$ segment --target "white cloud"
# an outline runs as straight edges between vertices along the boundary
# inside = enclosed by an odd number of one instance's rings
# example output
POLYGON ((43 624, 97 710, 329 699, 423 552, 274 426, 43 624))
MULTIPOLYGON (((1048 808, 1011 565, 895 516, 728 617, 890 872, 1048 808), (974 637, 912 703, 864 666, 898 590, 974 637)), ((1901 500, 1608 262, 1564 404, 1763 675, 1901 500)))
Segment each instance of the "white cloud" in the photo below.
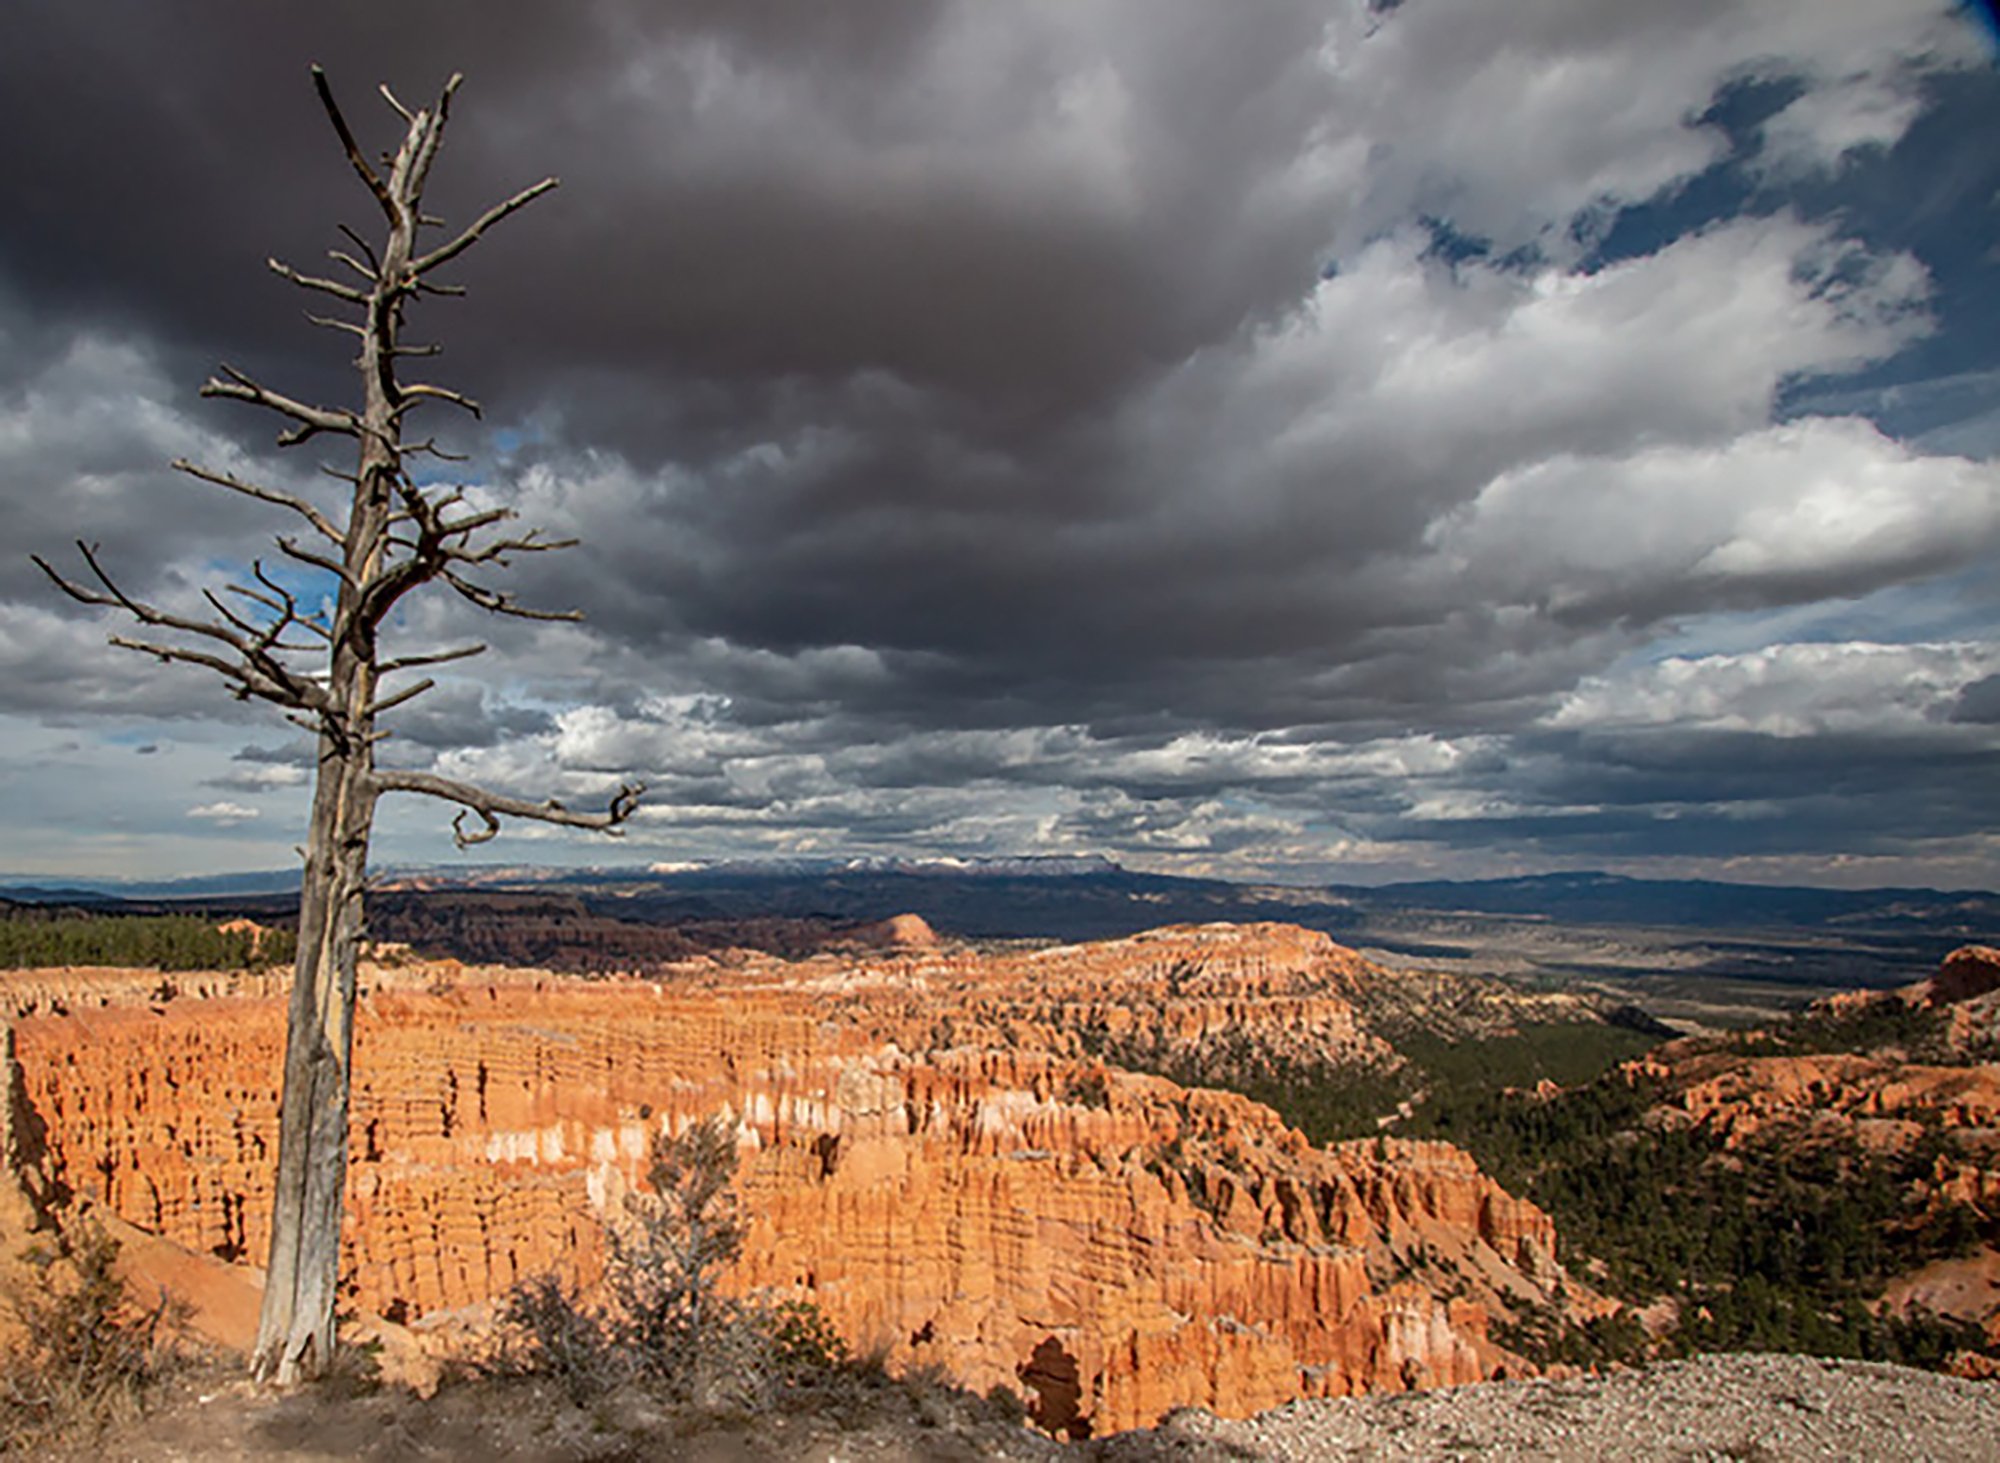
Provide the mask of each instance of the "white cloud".
POLYGON ((1802 94, 1765 123, 1762 132, 1763 147, 1756 161, 1762 172, 1780 179, 1834 171, 1860 149, 1892 147, 1910 128, 1924 108, 1913 84, 1901 77, 1862 74, 1802 94))
POLYGON ((222 800, 189 808, 186 815, 191 818, 212 821, 225 827, 261 817, 258 809, 227 800, 222 800))
POLYGON ((304 786, 308 777, 306 768, 288 763, 255 763, 234 767, 224 776, 210 779, 211 785, 236 791, 259 792, 304 786))
POLYGON ((134 653, 108 644, 107 633, 129 633, 130 626, 61 614, 51 604, 67 604, 51 585, 38 602, 0 602, 0 709, 70 719, 91 716, 143 716, 242 723, 264 719, 260 712, 237 703, 215 677, 203 669, 164 669, 134 653))
POLYGON ((1778 644, 1747 653, 1675 658, 1582 682, 1544 721, 1549 727, 1570 730, 1672 728, 1692 732, 1748 732, 1789 739, 1835 734, 1916 736, 1936 741, 1994 741, 1990 728, 1955 728, 1948 720, 1963 688, 2000 670, 2000 642, 1892 645, 1852 642, 1778 644))
POLYGON ((1335 85, 1330 126, 1337 133, 1367 136, 1382 152, 1370 167, 1368 190, 1343 220, 1344 251, 1382 228, 1421 211, 1450 218, 1466 232, 1495 239, 1502 249, 1535 242, 1558 257, 1576 252, 1571 220, 1668 191, 1722 158, 1727 145, 1719 129, 1700 120, 1724 87, 1748 80, 1792 82, 1801 88, 1800 109, 1773 137, 1778 146, 1836 154, 1847 145, 1893 141, 1912 116, 1882 101, 1885 89, 1905 89, 1921 75, 1981 63, 1972 28, 1934 0, 1825 0, 1789 5, 1762 0, 1709 0, 1696 7, 1604 4, 1601 0, 1528 0, 1499 6, 1479 0, 1424 0, 1386 13, 1357 0, 1329 24, 1323 51, 1335 85))
POLYGON ((1971 562, 2000 543, 2000 465, 1918 455, 1857 419, 1811 418, 1753 432, 1716 449, 1661 445, 1614 457, 1559 456, 1495 478, 1471 504, 1435 522, 1426 536, 1437 557, 1427 568, 1458 585, 1470 584, 1503 600, 1544 605, 1559 613, 1638 614, 1651 618, 1731 603, 1774 603, 1865 591, 1971 562))
POLYGON ((1548 268, 1525 275, 1475 262, 1454 269, 1424 256, 1424 239, 1407 232, 1372 246, 1341 274, 1320 283, 1297 311, 1234 350, 1198 358, 1140 404, 1136 426, 1154 439, 1157 476, 1214 497, 1215 509, 1241 512, 1246 496, 1294 495, 1344 507, 1358 493, 1468 497, 1501 470, 1567 453, 1603 453, 1669 442, 1716 444, 1766 426, 1780 385, 1796 375, 1841 371, 1890 354, 1925 331, 1923 270, 1905 255, 1871 256, 1820 226, 1783 215, 1728 223, 1593 273, 1548 268))
POLYGON ((64 569, 84 573, 69 546, 79 538, 102 547, 107 566, 132 592, 181 594, 215 562, 245 562, 254 555, 275 556, 270 536, 297 526, 288 516, 172 471, 168 463, 181 457, 225 473, 323 497, 327 479, 302 479, 287 465, 250 455, 223 431, 214 407, 187 405, 192 392, 166 377, 153 353, 134 342, 85 328, 48 356, 33 354, 19 326, 9 331, 5 311, 0 309, 0 483, 0 539, 23 550, 0 561, 0 586, 38 603, 57 600, 56 591, 26 563, 26 552, 38 552, 64 569))

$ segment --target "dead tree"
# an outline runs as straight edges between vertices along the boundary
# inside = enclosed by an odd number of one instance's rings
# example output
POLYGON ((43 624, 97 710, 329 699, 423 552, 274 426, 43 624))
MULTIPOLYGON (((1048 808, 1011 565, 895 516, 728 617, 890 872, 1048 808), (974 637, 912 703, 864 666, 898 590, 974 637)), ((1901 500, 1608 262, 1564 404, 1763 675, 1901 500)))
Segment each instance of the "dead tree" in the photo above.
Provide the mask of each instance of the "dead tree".
POLYGON ((441 384, 404 380, 405 361, 437 354, 439 346, 404 344, 405 315, 420 296, 464 293, 433 278, 500 221, 557 186, 550 177, 497 204, 453 236, 426 249, 419 235, 443 224, 422 212, 422 197, 461 77, 453 75, 431 108, 413 111, 381 89, 406 128, 399 149, 373 164, 358 145, 318 66, 313 85, 349 162, 384 216, 379 245, 343 225, 351 249, 329 250, 338 276, 317 278, 271 259, 276 274, 335 303, 334 312, 307 318, 357 339, 359 409, 311 404, 280 393, 225 364, 200 394, 251 403, 287 419, 280 446, 344 437, 356 445, 354 472, 326 470, 352 485, 344 517, 304 497, 182 460, 172 466, 203 482, 291 512, 296 532, 275 537, 280 554, 337 584, 332 610, 312 609, 259 561, 242 581, 204 592, 206 610, 184 614, 135 597, 120 587, 92 545, 78 543, 87 578, 65 577, 37 555, 35 561, 72 599, 120 612, 150 633, 111 641, 166 663, 204 667, 220 676, 238 699, 267 701, 317 736, 317 766, 300 901, 298 953, 291 992, 268 1276, 251 1372, 282 1385, 320 1375, 331 1360, 348 1133, 351 1041, 369 840, 377 799, 387 792, 421 793, 459 806, 452 826, 460 847, 491 839, 506 816, 615 832, 633 811, 643 788, 623 785, 602 811, 572 811, 556 801, 525 801, 432 774, 376 767, 379 717, 432 688, 427 677, 390 689, 389 678, 478 654, 479 644, 384 658, 378 639, 393 608, 417 587, 437 581, 484 611, 533 619, 577 618, 528 608, 486 582, 486 571, 572 542, 508 528, 513 512, 470 504, 462 490, 418 482, 410 461, 442 450, 407 435, 412 412, 435 404, 480 413, 474 400, 441 384))

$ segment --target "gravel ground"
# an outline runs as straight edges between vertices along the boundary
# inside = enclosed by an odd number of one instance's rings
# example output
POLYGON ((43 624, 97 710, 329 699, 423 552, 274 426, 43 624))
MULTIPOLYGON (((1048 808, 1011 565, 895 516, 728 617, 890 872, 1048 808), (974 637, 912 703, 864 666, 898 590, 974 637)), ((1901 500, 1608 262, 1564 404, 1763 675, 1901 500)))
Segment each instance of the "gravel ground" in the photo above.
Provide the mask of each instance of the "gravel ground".
POLYGON ((1777 1460, 1832 1459, 1895 1463, 1905 1460, 2000 1461, 2000 1384, 1977 1383, 1889 1365, 1770 1355, 1705 1357, 1596 1378, 1487 1384, 1418 1394, 1297 1403, 1237 1422, 1194 1411, 1175 1413, 1157 1429, 1110 1438, 1090 1449, 1104 1463, 1151 1463, 1155 1460, 1481 1459, 1588 1460, 1592 1463, 1634 1463, 1638 1460, 1777 1460))
POLYGON ((1298 1403, 1236 1422, 1185 1409, 1154 1429, 1066 1445, 984 1414, 989 1410, 947 1390, 889 1390, 860 1411, 693 1420, 635 1400, 604 1399, 580 1410, 540 1383, 478 1384, 445 1390, 429 1403, 390 1388, 356 1398, 312 1392, 274 1398, 255 1394, 236 1372, 185 1377, 178 1397, 102 1437, 28 1451, 29 1456, 102 1463, 234 1463, 491 1459, 502 1463, 977 1463, 1186 1463, 1363 1459, 1586 1460, 1591 1463, 1709 1460, 2000 1463, 2000 1383, 1974 1383, 1894 1366, 1771 1355, 1709 1357, 1594 1378, 1476 1385, 1419 1394, 1298 1403))

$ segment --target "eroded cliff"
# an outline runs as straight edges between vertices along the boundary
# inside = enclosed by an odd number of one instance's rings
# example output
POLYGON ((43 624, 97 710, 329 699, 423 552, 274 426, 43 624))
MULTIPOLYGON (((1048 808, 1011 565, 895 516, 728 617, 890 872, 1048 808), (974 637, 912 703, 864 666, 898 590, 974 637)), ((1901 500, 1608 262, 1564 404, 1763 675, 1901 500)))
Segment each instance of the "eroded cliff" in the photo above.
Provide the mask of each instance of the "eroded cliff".
MULTIPOLYGON (((1373 1139, 1316 1150, 1257 1103, 1108 1067, 1087 1054, 1084 1033, 1115 1028, 1191 1045, 1254 1032, 1280 1048, 1367 1055, 1381 1046, 1364 1013, 1403 982, 1317 935, 1281 927, 1203 927, 1084 947, 990 957, 917 945, 791 962, 736 951, 686 964, 672 983, 517 976, 487 982, 422 967, 375 973, 357 1024, 346 1277, 356 1307, 440 1333, 481 1323, 489 1301, 522 1277, 552 1269, 589 1282, 600 1267, 602 1225, 640 1173, 651 1136, 724 1108, 738 1117, 749 1241, 732 1283, 812 1298, 857 1347, 884 1347, 893 1362, 938 1362, 969 1386, 1068 1391, 1077 1427, 1103 1431, 1143 1424, 1184 1403, 1238 1415, 1293 1398, 1466 1381, 1523 1369, 1487 1333, 1491 1316, 1551 1302, 1563 1285, 1548 1217, 1507 1195, 1451 1145, 1373 1139)), ((47 1131, 47 1165, 69 1189, 188 1249, 242 1262, 263 1254, 284 1015, 273 997, 181 993, 171 998, 38 1011, 16 1021, 23 1096, 47 1131)))

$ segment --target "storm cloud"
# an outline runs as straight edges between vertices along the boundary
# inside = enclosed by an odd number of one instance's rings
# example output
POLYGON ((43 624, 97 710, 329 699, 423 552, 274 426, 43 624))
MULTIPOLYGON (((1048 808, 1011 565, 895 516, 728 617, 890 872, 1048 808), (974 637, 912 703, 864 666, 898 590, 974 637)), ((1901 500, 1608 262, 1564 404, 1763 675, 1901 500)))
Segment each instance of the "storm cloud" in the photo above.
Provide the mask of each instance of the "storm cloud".
MULTIPOLYGON (((1995 883, 2000 856, 1966 788, 1994 784, 2000 481, 1991 397, 1955 387, 1993 370, 1994 281, 1961 240, 1993 231, 2000 88, 1971 26, 1943 2, 1709 0, 1668 13, 1575 0, 1281 4, 872 1, 796 12, 720 3, 405 6, 391 51, 362 14, 29 3, 0 56, 0 122, 48 141, 0 156, 15 222, 0 234, 0 531, 24 552, 92 541, 134 587, 176 602, 270 550, 268 517, 164 469, 178 455, 336 501, 313 445, 279 454, 259 413, 194 397, 218 359, 325 400, 347 392, 341 338, 308 327, 265 255, 308 266, 366 213, 305 78, 322 62, 371 147, 395 130, 375 82, 416 103, 465 71, 432 201, 454 221, 548 173, 563 185, 465 257, 469 301, 423 301, 415 325, 448 345, 439 373, 486 403, 485 421, 438 421, 473 496, 584 543, 514 573, 523 600, 584 610, 582 626, 496 624, 445 598, 414 604, 397 632, 416 649, 486 637, 494 648, 403 712, 385 758, 577 798, 639 775, 652 787, 625 852, 525 830, 520 858, 705 857, 763 852, 1105 853, 1152 867, 1305 878, 1587 866, 1995 883), (1914 432, 1897 413, 1915 399, 1957 404, 1914 432)), ((0 738, 165 736, 152 777, 186 776, 178 803, 113 853, 17 853, 24 871, 113 856, 133 872, 165 865, 182 838, 244 862, 303 805, 296 764, 241 756, 253 713, 117 652, 17 554, 0 568, 0 738)), ((23 826, 88 827, 117 789, 82 778, 21 803, 23 826)), ((384 823, 387 857, 439 856, 436 810, 407 809, 384 823)))

